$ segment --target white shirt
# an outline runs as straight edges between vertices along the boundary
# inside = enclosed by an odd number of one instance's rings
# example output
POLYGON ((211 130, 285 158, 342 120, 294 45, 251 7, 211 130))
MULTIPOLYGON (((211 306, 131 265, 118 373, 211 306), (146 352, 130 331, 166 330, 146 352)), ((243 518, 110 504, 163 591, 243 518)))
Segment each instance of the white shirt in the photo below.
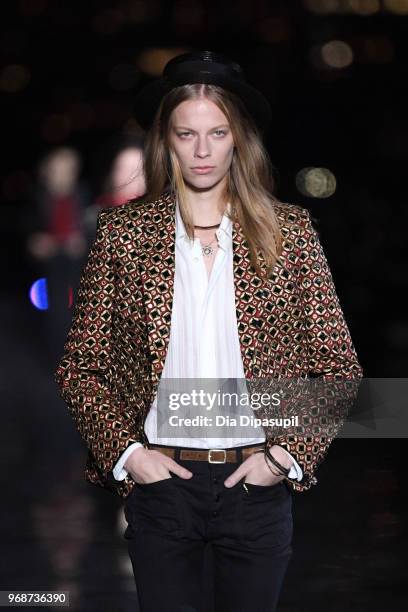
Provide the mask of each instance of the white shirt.
MULTIPOLYGON (((218 240, 218 248, 209 279, 199 238, 195 238, 193 243, 188 237, 180 213, 178 202, 176 202, 176 231, 174 288, 170 338, 163 371, 162 378, 182 378, 235 379, 245 387, 245 378, 240 347, 236 315, 233 269, 232 221, 224 214, 220 226, 215 233, 218 240)), ((145 421, 144 430, 150 443, 201 448, 228 448, 265 442, 265 433, 261 426, 255 429, 253 438, 231 437, 216 438, 204 437, 171 438, 157 437, 157 392, 145 421)), ((127 474, 124 464, 133 450, 143 444, 133 443, 124 451, 113 469, 115 480, 123 480, 127 474)), ((301 468, 289 453, 286 453, 294 460, 288 477, 301 480, 303 475, 301 468)), ((248 414, 254 414, 251 408, 248 414)))

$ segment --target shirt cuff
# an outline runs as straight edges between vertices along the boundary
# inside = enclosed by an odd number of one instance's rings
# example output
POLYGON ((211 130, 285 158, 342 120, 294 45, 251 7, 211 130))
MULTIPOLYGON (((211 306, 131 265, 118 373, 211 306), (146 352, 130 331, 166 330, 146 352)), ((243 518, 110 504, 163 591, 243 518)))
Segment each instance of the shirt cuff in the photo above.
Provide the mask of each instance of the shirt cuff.
POLYGON ((113 475, 116 480, 120 481, 124 480, 128 473, 128 471, 123 467, 127 459, 135 448, 143 447, 143 444, 136 442, 133 443, 124 451, 115 465, 113 469, 113 475))
POLYGON ((301 481, 303 477, 303 472, 299 465, 288 451, 282 447, 279 447, 292 459, 293 463, 293 466, 291 466, 288 476, 289 478, 294 479, 301 481))

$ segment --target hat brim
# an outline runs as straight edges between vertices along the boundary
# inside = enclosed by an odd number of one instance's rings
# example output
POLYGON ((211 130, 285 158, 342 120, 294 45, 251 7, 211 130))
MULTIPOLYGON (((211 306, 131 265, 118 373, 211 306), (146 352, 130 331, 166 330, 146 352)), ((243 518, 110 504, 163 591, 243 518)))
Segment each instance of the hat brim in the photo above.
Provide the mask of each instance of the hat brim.
POLYGON ((198 81, 196 75, 192 74, 190 78, 184 74, 182 79, 178 82, 174 80, 171 82, 162 77, 151 82, 146 85, 137 93, 133 108, 133 113, 136 119, 142 128, 146 130, 150 128, 162 98, 173 89, 180 85, 197 82, 217 85, 238 95, 246 107, 248 112, 261 132, 265 132, 270 126, 272 119, 272 110, 268 101, 261 92, 247 83, 211 74, 206 75, 201 73, 198 81))

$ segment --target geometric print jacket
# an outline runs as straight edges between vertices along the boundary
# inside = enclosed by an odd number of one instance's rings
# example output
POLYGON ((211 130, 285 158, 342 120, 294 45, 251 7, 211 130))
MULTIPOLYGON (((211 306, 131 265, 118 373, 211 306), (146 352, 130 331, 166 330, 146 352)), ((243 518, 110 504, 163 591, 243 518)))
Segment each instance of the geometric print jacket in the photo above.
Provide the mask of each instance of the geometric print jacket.
MULTIPOLYGON (((85 480, 117 493, 123 499, 129 495, 135 483, 129 473, 123 481, 114 480, 112 470, 119 457, 130 444, 139 442, 148 447, 144 424, 160 380, 170 336, 175 264, 175 195, 166 191, 154 202, 131 201, 122 206, 104 209, 98 215, 96 236, 81 276, 74 307, 72 322, 54 378, 77 428, 88 449, 85 471, 85 480)), ((317 234, 307 210, 298 205, 276 201, 274 205, 283 238, 283 250, 269 277, 260 277, 250 263, 248 246, 238 221, 232 223, 233 261, 236 312, 245 379, 258 381, 275 379, 298 380, 317 378, 326 381, 337 380, 346 385, 338 402, 332 393, 311 403, 303 421, 308 423, 307 431, 301 425, 276 436, 275 430, 265 425, 266 446, 279 444, 293 455, 303 470, 302 481, 288 481, 293 491, 309 490, 316 482, 315 471, 324 458, 355 396, 362 372, 336 292, 330 270, 317 234)))

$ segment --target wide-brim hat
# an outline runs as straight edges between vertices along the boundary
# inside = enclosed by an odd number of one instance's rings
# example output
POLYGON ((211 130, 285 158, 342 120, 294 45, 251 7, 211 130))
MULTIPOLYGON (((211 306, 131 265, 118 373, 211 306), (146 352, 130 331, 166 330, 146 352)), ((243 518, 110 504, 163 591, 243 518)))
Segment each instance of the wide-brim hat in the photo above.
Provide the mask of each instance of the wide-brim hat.
POLYGON ((261 92, 247 82, 241 66, 224 55, 208 51, 197 51, 181 54, 171 59, 165 66, 161 77, 145 85, 136 95, 133 112, 136 119, 143 129, 147 130, 152 124, 157 110, 162 98, 174 88, 186 84, 202 83, 217 85, 238 95, 243 102, 248 112, 261 132, 266 131, 271 123, 272 115, 272 110, 268 101, 261 92))

